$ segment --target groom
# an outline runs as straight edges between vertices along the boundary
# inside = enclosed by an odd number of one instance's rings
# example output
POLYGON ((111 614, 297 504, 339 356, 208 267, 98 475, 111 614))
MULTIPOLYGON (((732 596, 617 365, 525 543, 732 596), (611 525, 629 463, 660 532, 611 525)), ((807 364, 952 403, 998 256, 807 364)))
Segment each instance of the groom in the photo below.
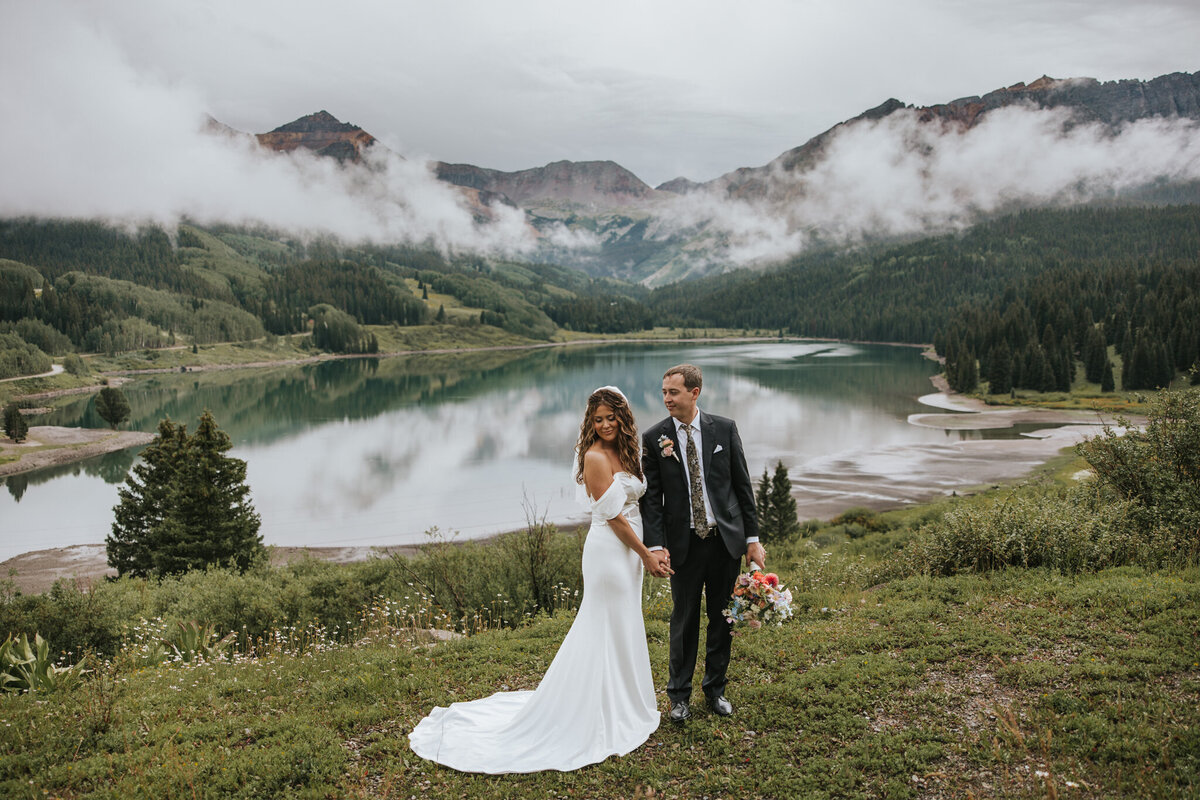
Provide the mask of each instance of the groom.
POLYGON ((643 467, 648 488, 640 503, 644 541, 650 550, 666 549, 660 561, 674 570, 671 580, 673 608, 670 624, 669 675, 667 691, 671 704, 669 719, 679 724, 690 718, 690 700, 697 655, 702 594, 706 599, 708 621, 703 690, 710 709, 723 717, 733 713, 732 705, 724 696, 731 641, 730 627, 724 616, 738 573, 741 556, 764 567, 764 551, 759 541, 753 487, 735 422, 700 411, 697 404, 703 383, 700 367, 685 363, 665 371, 662 384, 663 400, 670 416, 643 433, 643 467))

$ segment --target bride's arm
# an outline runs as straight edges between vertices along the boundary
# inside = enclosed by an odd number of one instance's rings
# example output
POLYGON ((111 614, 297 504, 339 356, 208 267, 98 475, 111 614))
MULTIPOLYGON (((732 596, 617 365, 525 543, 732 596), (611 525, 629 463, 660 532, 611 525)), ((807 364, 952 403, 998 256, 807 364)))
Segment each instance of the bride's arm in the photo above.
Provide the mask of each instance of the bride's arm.
MULTIPOLYGON (((584 459, 584 481, 589 495, 596 499, 600 498, 610 489, 615 478, 607 458, 601 453, 587 452, 584 459)), ((619 513, 607 521, 620 541, 638 554, 648 570, 655 572, 658 567, 658 558, 647 548, 623 514, 619 513)))

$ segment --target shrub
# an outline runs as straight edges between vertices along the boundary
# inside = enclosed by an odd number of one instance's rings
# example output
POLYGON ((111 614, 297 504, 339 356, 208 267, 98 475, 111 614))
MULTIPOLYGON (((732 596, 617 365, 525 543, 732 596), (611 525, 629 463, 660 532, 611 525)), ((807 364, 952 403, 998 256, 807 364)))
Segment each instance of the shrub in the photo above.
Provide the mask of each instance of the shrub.
POLYGON ((1143 551, 1145 544, 1130 527, 1128 503, 1093 502, 1086 487, 1076 487, 1071 490, 1036 492, 1027 489, 1003 502, 963 507, 947 512, 941 520, 924 527, 905 552, 913 571, 947 575, 962 571, 986 571, 1010 566, 1031 567, 1045 566, 1068 572, 1099 569, 1132 562, 1151 555, 1143 551))
POLYGON ((831 524, 838 525, 853 525, 857 526, 865 531, 876 532, 887 530, 888 526, 875 512, 863 507, 853 507, 845 511, 840 515, 831 520, 831 524))
POLYGON ((259 562, 243 573, 223 566, 158 578, 126 577, 105 581, 84 592, 71 581, 61 580, 46 594, 28 595, 0 592, 0 635, 40 632, 64 651, 114 655, 125 641, 140 637, 139 643, 153 648, 178 624, 201 619, 214 634, 237 633, 239 650, 246 652, 277 631, 293 631, 294 638, 308 636, 307 631, 321 629, 321 635, 340 641, 350 636, 365 607, 386 602, 412 627, 440 627, 472 632, 482 629, 525 625, 540 612, 577 607, 581 585, 581 537, 552 530, 544 545, 545 568, 535 574, 544 585, 539 589, 528 566, 518 564, 513 554, 531 552, 521 533, 503 535, 492 541, 457 543, 436 531, 417 554, 339 564, 309 558, 279 567, 259 562))
POLYGON ((1145 430, 1130 430, 1122 435, 1108 427, 1103 434, 1079 444, 1076 449, 1088 462, 1097 475, 1099 487, 1134 505, 1136 522, 1145 534, 1160 528, 1175 532, 1185 540, 1179 543, 1200 550, 1200 390, 1190 389, 1183 391, 1158 393, 1151 402, 1145 430))
POLYGON ((85 376, 89 374, 89 370, 86 364, 80 356, 74 353, 70 353, 65 356, 63 360, 63 364, 65 371, 69 374, 76 376, 85 376))

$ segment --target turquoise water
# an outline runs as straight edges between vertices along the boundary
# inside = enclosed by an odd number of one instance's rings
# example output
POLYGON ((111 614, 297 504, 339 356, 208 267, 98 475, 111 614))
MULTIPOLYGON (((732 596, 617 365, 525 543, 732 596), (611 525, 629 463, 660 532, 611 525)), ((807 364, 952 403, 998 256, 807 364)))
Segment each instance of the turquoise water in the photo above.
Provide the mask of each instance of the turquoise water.
MULTIPOLYGON (((381 545, 420 542, 432 526, 473 538, 522 526, 529 508, 555 522, 578 520, 585 516, 572 500, 571 456, 588 393, 599 385, 614 383, 625 389, 641 425, 665 417, 660 401, 661 373, 673 364, 691 360, 706 371, 701 408, 738 420, 752 474, 780 460, 791 467, 873 447, 944 442, 981 433, 948 433, 907 424, 907 415, 922 410, 915 398, 932 390, 928 378, 938 369, 914 348, 807 343, 670 344, 551 348, 540 350, 334 361, 296 367, 163 375, 144 378, 123 387, 134 413, 128 428, 152 431, 164 415, 191 425, 207 407, 235 442, 231 454, 246 460, 252 499, 263 520, 262 533, 267 544, 318 546, 381 545)), ((133 450, 8 478, 0 495, 0 559, 35 549, 102 542, 109 530, 118 487, 136 456, 133 450)), ((103 427, 86 396, 36 420, 36 424, 103 427)))

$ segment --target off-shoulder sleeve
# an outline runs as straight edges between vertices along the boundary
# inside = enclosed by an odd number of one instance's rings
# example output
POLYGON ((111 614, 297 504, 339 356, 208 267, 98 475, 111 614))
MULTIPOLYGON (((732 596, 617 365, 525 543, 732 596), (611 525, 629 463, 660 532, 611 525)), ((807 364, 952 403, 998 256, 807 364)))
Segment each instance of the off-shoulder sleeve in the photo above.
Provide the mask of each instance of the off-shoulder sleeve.
POLYGON ((624 488, 615 476, 609 488, 597 499, 592 502, 592 510, 593 518, 600 518, 607 520, 614 518, 622 511, 626 500, 624 488))

